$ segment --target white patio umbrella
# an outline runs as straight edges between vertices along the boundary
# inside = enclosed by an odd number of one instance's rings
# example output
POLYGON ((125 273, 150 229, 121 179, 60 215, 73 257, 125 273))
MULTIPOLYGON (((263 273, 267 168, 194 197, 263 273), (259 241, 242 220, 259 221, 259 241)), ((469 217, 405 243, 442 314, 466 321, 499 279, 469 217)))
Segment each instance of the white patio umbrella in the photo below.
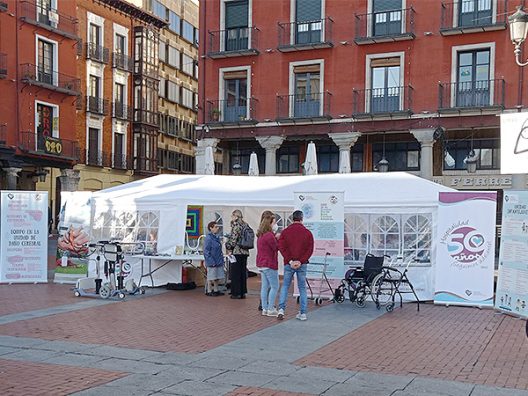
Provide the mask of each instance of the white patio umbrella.
POLYGON ((259 176, 259 170, 257 154, 253 151, 250 156, 248 172, 248 176, 259 176))
POLYGON ((207 146, 205 151, 204 170, 204 174, 207 175, 214 175, 215 169, 214 159, 213 150, 211 146, 207 146))
POLYGON ((318 173, 317 163, 316 148, 315 144, 311 142, 308 144, 306 156, 304 164, 304 174, 307 175, 317 175, 318 173))
POLYGON ((351 173, 350 155, 350 151, 348 150, 340 150, 339 163, 339 168, 338 172, 341 173, 351 173))

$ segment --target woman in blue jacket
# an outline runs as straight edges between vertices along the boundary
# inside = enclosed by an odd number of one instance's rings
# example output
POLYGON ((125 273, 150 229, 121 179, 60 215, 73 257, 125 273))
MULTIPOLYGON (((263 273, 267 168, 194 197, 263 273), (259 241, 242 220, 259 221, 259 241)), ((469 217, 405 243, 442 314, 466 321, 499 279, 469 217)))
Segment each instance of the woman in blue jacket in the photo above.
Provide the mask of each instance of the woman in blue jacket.
POLYGON ((224 279, 224 259, 221 242, 219 237, 217 234, 219 230, 219 226, 214 221, 209 223, 207 227, 209 232, 206 236, 204 244, 204 250, 205 264, 207 268, 207 278, 208 286, 206 296, 214 296, 225 295, 218 290, 219 279, 224 279))

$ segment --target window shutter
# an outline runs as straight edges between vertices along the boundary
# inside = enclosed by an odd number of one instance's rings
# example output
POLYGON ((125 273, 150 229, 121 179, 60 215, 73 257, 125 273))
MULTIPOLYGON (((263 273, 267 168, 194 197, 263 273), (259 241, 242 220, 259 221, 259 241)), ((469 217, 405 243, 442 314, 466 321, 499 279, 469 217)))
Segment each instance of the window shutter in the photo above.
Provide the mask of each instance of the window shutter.
POLYGON ((295 74, 300 73, 319 73, 320 71, 320 65, 316 64, 317 65, 312 65, 298 66, 294 67, 294 72, 295 74))
POLYGON ((400 0, 374 0, 373 7, 373 12, 378 12, 392 10, 397 10, 402 8, 402 1, 400 0))
POLYGON ((225 22, 225 28, 227 29, 239 27, 248 27, 248 0, 244 0, 242 1, 235 1, 226 3, 225 22))
POLYGON ((296 0, 296 18, 297 22, 321 20, 321 0, 296 0))
POLYGON ((400 59, 399 57, 396 57, 392 58, 385 58, 375 59, 371 60, 371 62, 370 66, 373 67, 383 67, 396 66, 400 66, 400 59))
POLYGON ((240 70, 242 71, 238 71, 228 72, 224 73, 224 80, 233 79, 245 79, 247 78, 247 74, 246 70, 240 70))

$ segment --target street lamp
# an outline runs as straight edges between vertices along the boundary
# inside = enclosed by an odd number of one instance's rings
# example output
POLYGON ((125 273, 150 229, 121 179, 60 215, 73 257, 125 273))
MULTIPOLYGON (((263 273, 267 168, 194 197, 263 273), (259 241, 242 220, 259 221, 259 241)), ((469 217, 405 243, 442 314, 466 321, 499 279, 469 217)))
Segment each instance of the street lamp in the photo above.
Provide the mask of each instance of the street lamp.
POLYGON ((378 171, 381 172, 385 173, 388 172, 389 168, 389 163, 386 159, 385 154, 385 132, 383 135, 383 148, 382 159, 378 162, 377 167, 378 171))
POLYGON ((524 63, 521 63, 520 58, 521 50, 520 45, 526 40, 528 33, 528 14, 523 10, 523 6, 519 5, 515 13, 508 17, 510 28, 510 36, 513 43, 515 47, 514 51, 517 64, 522 67, 528 65, 528 61, 524 63))
POLYGON ((477 164, 478 156, 472 148, 466 157, 465 161, 467 168, 467 172, 470 173, 475 173, 477 169, 477 164))
POLYGON ((232 168, 233 172, 233 174, 239 176, 241 173, 241 167, 240 163, 236 162, 238 163, 233 164, 232 168))

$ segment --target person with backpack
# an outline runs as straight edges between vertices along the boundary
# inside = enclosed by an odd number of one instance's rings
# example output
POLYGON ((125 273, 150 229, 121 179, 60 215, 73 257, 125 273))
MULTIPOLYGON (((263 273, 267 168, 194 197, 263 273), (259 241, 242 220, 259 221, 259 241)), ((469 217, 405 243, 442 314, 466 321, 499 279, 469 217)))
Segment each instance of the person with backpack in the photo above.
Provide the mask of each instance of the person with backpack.
POLYGON ((244 299, 247 292, 247 259, 249 255, 249 250, 254 247, 254 232, 244 220, 242 212, 238 209, 232 211, 231 226, 231 232, 226 243, 227 255, 233 254, 237 261, 231 263, 230 268, 231 290, 231 299, 244 299))

